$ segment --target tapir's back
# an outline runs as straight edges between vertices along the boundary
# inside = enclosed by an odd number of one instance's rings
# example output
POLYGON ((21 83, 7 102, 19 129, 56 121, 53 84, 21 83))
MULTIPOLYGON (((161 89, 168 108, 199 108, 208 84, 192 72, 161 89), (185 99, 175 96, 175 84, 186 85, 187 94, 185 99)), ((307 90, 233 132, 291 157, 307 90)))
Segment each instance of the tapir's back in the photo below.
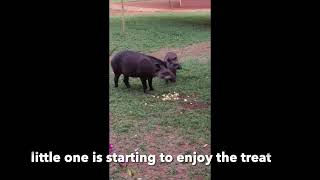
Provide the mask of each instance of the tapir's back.
POLYGON ((127 76, 136 77, 145 76, 149 76, 155 72, 154 68, 149 58, 146 56, 140 53, 126 50, 121 52, 117 53, 111 61, 111 65, 115 74, 123 74, 127 76))

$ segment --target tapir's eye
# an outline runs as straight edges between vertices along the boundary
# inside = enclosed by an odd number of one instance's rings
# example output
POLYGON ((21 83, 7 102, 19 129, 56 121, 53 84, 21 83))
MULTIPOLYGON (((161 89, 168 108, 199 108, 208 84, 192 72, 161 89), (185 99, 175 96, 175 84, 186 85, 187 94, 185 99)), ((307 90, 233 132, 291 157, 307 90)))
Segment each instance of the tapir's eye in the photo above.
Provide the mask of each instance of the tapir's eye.
POLYGON ((160 64, 155 64, 155 65, 157 69, 158 70, 162 69, 161 68, 160 64))

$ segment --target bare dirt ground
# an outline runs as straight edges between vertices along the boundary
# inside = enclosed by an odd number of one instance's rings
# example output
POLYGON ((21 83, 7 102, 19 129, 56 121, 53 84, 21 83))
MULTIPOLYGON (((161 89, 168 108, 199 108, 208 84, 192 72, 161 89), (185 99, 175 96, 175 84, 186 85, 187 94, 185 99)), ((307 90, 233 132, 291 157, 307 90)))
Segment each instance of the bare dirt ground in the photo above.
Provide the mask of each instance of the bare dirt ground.
MULTIPOLYGON (((179 48, 163 48, 157 51, 150 53, 150 55, 160 59, 164 59, 165 54, 170 51, 171 52, 175 52, 177 55, 179 59, 179 61, 184 61, 182 60, 186 57, 191 57, 208 56, 210 60, 211 54, 211 41, 209 41, 207 42, 196 43, 185 47, 179 48)), ((114 54, 109 58, 109 62, 111 60, 114 54)))
POLYGON ((210 41, 208 42, 203 42, 190 45, 185 47, 179 48, 163 48, 155 52, 149 54, 160 59, 163 59, 166 53, 170 51, 171 52, 175 52, 180 60, 183 61, 184 58, 187 57, 197 57, 205 55, 210 57, 211 55, 211 43, 210 41))
MULTIPOLYGON (((182 6, 180 8, 179 1, 177 0, 171 0, 171 5, 170 7, 169 0, 145 0, 147 1, 128 2, 124 3, 125 13, 127 15, 144 14, 148 14, 156 12, 168 12, 166 13, 173 12, 210 12, 211 5, 211 1, 209 0, 196 1, 192 0, 183 0, 182 6)), ((120 15, 121 13, 121 3, 112 3, 111 1, 110 6, 110 14, 111 16, 116 15, 120 15)))

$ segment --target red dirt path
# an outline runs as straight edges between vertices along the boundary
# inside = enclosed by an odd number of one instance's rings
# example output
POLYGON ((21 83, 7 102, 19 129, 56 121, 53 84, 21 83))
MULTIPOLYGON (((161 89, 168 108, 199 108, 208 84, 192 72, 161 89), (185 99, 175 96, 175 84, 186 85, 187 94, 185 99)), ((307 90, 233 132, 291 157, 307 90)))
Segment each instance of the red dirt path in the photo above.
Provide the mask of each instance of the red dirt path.
MULTIPOLYGON (((171 0, 171 3, 172 7, 170 7, 169 0, 146 0, 148 1, 144 1, 130 2, 124 3, 125 11, 126 15, 137 14, 143 14, 157 12, 206 12, 210 11, 211 5, 211 1, 209 0, 203 0, 199 1, 191 0, 183 0, 182 3, 182 7, 179 7, 179 1, 177 0, 171 0)), ((121 3, 112 3, 111 1, 110 6, 110 16, 122 14, 121 13, 121 3)))

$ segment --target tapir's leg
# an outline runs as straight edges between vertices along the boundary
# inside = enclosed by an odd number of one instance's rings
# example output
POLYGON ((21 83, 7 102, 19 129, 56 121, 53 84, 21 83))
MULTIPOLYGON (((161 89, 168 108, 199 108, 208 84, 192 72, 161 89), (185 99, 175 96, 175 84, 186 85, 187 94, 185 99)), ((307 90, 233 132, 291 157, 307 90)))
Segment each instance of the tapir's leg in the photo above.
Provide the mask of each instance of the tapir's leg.
POLYGON ((152 86, 152 83, 153 77, 148 77, 149 90, 151 91, 154 90, 152 86))
POLYGON ((143 77, 140 78, 140 79, 142 83, 143 87, 144 94, 145 92, 146 94, 147 84, 147 78, 143 77))
POLYGON ((122 75, 120 74, 115 74, 114 79, 115 87, 118 87, 118 83, 119 77, 122 75))
POLYGON ((124 80, 123 81, 128 89, 129 88, 130 88, 129 80, 129 76, 124 76, 124 80))

